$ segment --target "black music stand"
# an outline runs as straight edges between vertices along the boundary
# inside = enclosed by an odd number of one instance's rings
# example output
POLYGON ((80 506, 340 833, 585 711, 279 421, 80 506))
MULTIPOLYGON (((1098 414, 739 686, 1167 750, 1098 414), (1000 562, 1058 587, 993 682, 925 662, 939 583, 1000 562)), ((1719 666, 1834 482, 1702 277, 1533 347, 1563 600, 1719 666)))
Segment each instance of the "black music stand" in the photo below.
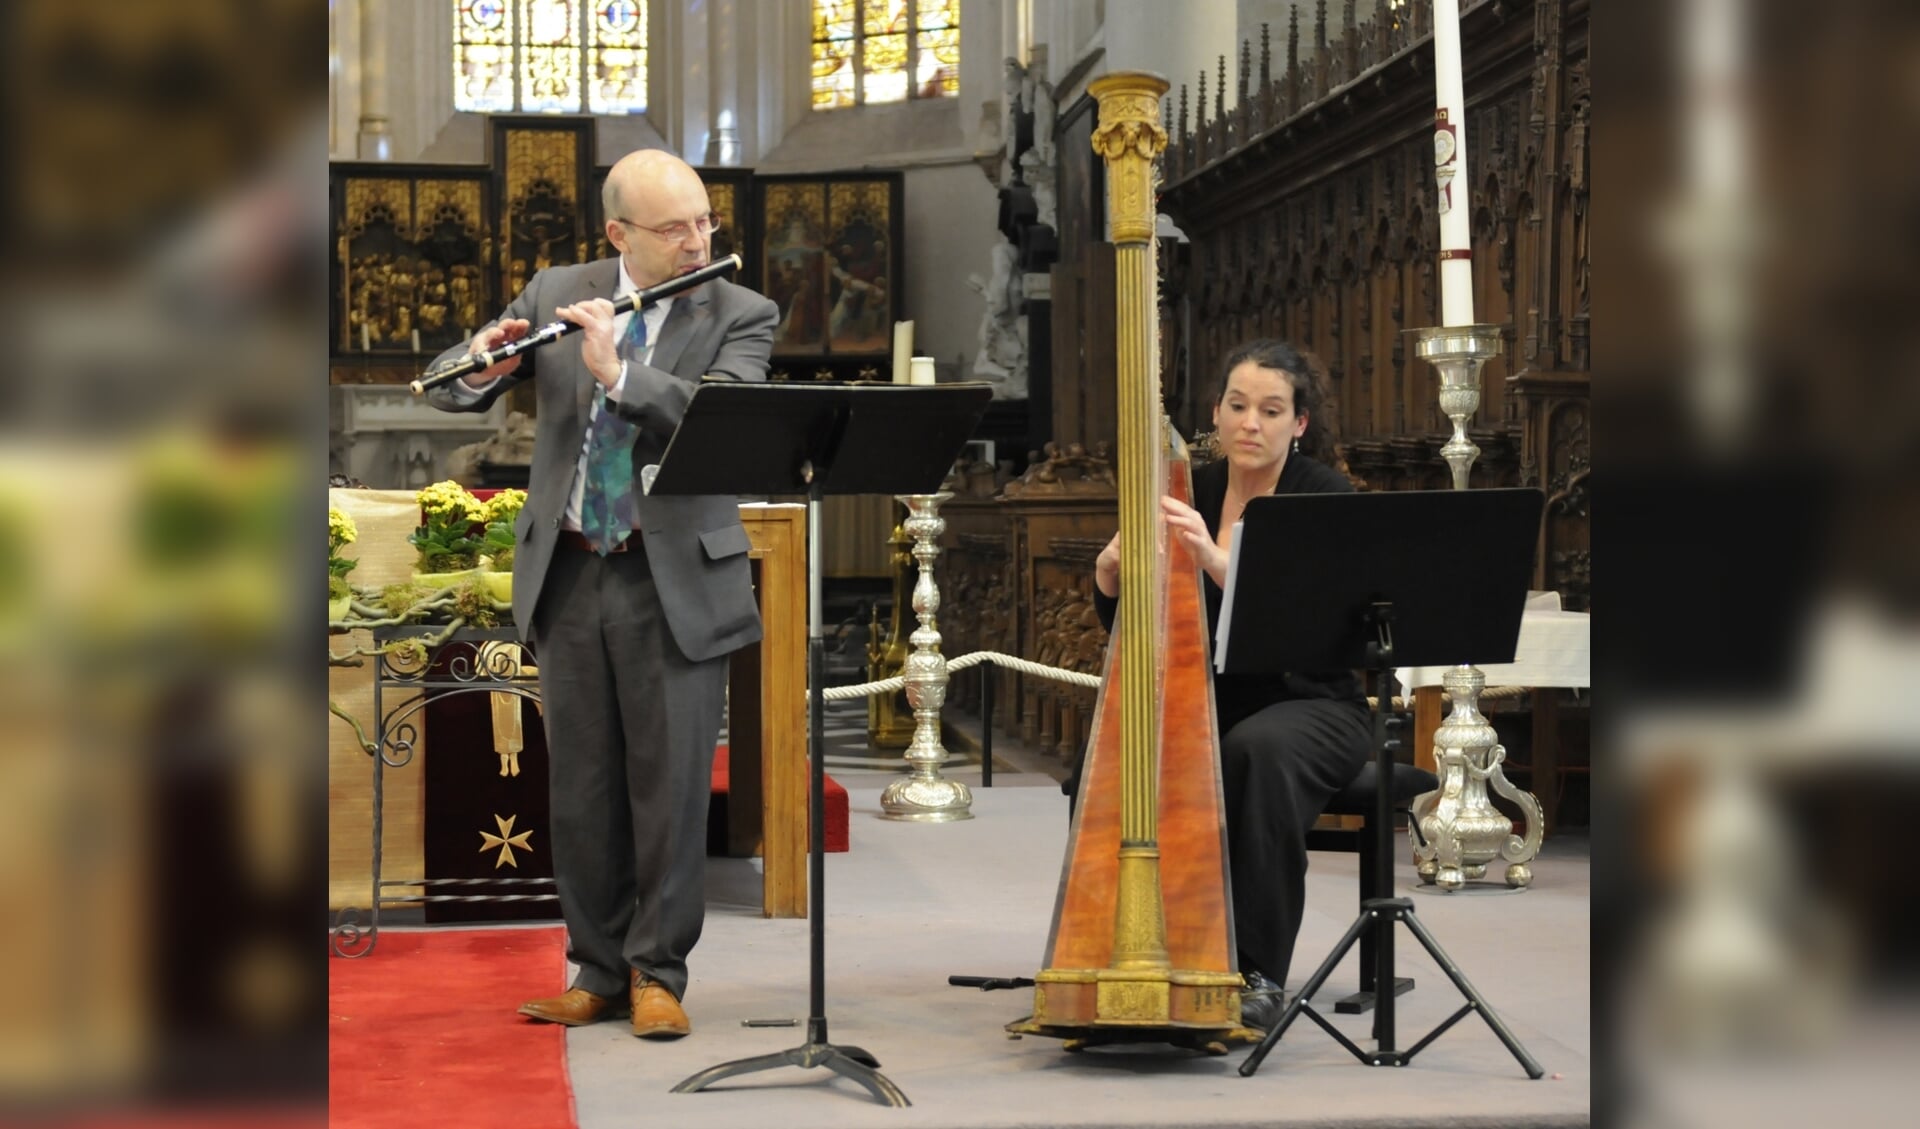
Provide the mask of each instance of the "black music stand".
MULTIPOLYGON (((1316 672, 1366 667, 1376 675, 1377 704, 1373 719, 1378 788, 1371 823, 1376 838, 1374 891, 1392 890, 1391 812, 1388 785, 1401 720, 1390 715, 1394 667, 1511 662, 1514 656, 1545 496, 1537 488, 1274 496, 1252 499, 1233 540, 1233 560, 1221 616, 1217 663, 1224 673, 1316 672)), ((1533 1080, 1544 1073, 1416 917, 1410 899, 1381 896, 1364 901, 1358 918, 1238 1069, 1248 1077, 1302 1011, 1366 1065, 1403 1065, 1468 1013, 1478 1011, 1533 1080), (1403 1053, 1395 1049, 1395 991, 1375 991, 1374 1052, 1363 1051, 1307 1003, 1367 930, 1373 930, 1374 984, 1395 985, 1393 924, 1404 923, 1469 1002, 1403 1053)))
POLYGON ((825 1067, 860 1082, 879 1102, 898 1107, 912 1104, 877 1068, 880 1063, 863 1048, 829 1043, 824 990, 824 631, 822 625, 820 503, 826 494, 936 493, 991 400, 991 386, 975 383, 936 386, 714 383, 697 387, 647 489, 656 494, 806 494, 809 628, 808 667, 810 729, 809 858, 810 1010, 807 1041, 799 1047, 709 1067, 673 1086, 673 1093, 695 1092, 728 1077, 784 1066, 825 1067))

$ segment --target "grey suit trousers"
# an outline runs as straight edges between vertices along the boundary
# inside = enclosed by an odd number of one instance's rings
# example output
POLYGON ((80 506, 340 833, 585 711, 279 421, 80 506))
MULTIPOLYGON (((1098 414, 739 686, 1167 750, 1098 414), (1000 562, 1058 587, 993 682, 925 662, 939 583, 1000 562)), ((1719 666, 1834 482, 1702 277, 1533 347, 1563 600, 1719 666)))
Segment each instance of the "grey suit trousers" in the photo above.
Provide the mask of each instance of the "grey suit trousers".
POLYGON ((549 741, 554 867, 562 912, 569 927, 568 957, 580 967, 572 986, 620 1000, 629 987, 629 968, 642 971, 684 999, 688 978, 687 957, 700 935, 704 916, 705 824, 715 743, 723 717, 727 658, 690 662, 672 640, 640 537, 632 537, 628 551, 603 558, 569 542, 557 547, 532 627, 549 741), (636 866, 660 880, 637 882, 636 866))

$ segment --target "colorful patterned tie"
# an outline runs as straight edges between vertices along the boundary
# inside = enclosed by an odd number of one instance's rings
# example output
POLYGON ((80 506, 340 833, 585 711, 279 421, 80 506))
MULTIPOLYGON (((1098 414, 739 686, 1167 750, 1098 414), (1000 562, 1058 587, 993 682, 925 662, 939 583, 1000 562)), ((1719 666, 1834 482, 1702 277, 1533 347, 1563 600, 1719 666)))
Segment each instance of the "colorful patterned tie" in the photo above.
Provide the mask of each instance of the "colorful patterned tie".
MULTIPOLYGON (((602 557, 620 547, 638 521, 634 509, 633 442, 639 428, 610 408, 603 387, 595 390, 598 411, 590 427, 581 515, 582 532, 591 547, 602 557)), ((647 332, 643 311, 634 311, 617 352, 630 364, 643 364, 647 349, 647 332)))

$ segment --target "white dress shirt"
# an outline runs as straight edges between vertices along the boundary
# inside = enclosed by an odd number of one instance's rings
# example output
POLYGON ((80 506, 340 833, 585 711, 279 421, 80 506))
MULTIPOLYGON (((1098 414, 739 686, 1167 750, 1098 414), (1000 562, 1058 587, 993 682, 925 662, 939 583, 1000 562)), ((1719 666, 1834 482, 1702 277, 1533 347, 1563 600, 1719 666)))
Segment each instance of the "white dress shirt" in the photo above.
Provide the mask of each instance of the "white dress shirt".
MULTIPOLYGON (((593 424, 600 410, 600 396, 591 398, 587 425, 582 434, 581 445, 562 523, 564 529, 580 531, 586 469, 586 451, 593 424)), ((646 320, 647 344, 641 363, 649 363, 663 325, 676 298, 669 297, 647 308, 643 313, 646 320)), ((456 402, 471 404, 478 401, 494 381, 474 387, 463 378, 453 382, 448 389, 456 402)), ((624 296, 638 289, 621 259, 615 298, 624 296)), ((634 313, 616 315, 613 326, 615 343, 623 340, 634 313)), ((621 375, 606 395, 616 400, 621 399, 626 383, 626 365, 623 359, 621 375)))

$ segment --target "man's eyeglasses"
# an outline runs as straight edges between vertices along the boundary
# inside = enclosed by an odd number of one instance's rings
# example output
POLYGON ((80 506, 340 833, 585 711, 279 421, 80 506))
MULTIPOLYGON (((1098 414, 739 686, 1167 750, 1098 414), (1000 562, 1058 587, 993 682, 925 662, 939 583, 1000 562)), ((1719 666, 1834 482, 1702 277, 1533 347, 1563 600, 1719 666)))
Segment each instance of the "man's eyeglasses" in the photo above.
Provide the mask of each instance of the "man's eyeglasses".
POLYGON ((719 221, 718 213, 711 211, 691 221, 677 223, 660 229, 639 224, 621 217, 614 217, 615 221, 625 225, 647 231, 669 243, 683 243, 692 235, 697 234, 704 239, 717 228, 719 221))

